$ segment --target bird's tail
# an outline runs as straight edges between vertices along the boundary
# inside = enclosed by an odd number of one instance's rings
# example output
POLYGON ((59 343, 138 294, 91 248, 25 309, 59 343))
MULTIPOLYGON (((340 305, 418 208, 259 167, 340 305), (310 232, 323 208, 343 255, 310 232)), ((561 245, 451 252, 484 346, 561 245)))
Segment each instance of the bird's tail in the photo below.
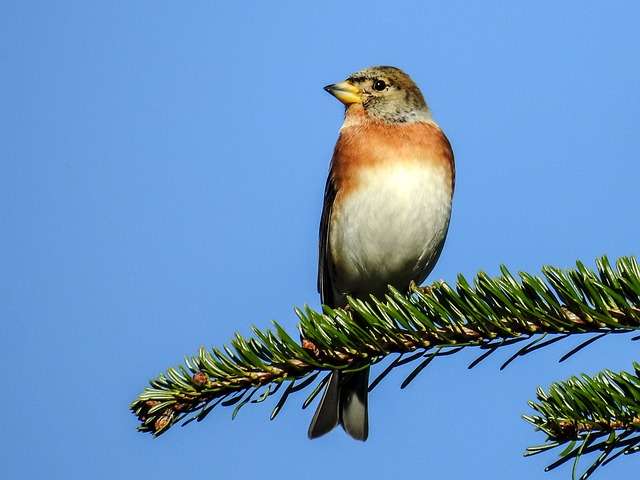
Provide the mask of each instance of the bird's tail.
POLYGON ((310 439, 319 437, 327 433, 340 424, 351 437, 357 440, 365 441, 368 436, 368 387, 369 367, 362 371, 352 373, 332 372, 327 386, 311 422, 308 433, 310 439))

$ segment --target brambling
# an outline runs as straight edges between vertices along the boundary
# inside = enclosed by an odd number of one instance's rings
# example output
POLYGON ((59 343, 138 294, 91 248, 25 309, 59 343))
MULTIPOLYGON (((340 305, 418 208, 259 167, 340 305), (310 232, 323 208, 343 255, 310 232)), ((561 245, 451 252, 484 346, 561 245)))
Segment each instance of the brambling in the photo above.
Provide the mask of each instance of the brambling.
MULTIPOLYGON (((368 300, 370 295, 383 299, 389 284, 400 290, 407 290, 412 282, 421 284, 432 270, 443 248, 449 224, 455 178, 453 153, 449 141, 434 120, 421 92, 409 76, 399 69, 388 66, 377 66, 358 71, 343 82, 326 86, 325 90, 346 106, 344 121, 334 151, 326 184, 320 230, 318 286, 322 303, 333 308, 347 306, 346 296, 368 300)), ((331 372, 328 384, 308 430, 308 438, 316 438, 327 433, 340 424, 351 437, 364 441, 368 436, 368 368, 355 373, 331 372)))

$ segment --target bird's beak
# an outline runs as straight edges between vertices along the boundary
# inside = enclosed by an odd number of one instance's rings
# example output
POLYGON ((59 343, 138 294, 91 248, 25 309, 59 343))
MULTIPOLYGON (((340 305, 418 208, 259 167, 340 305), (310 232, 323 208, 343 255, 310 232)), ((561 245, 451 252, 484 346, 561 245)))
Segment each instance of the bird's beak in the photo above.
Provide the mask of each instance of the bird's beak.
POLYGON ((358 88, 347 81, 329 85, 323 89, 335 97, 341 102, 346 105, 357 103, 363 103, 362 98, 358 88))

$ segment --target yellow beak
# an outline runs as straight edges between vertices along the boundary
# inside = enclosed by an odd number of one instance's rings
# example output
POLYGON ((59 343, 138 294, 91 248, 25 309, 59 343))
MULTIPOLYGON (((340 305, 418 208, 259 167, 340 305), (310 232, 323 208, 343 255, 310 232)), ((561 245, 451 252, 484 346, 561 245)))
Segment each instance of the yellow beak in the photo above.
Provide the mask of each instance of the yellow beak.
POLYGON ((341 102, 346 105, 357 103, 362 103, 362 98, 358 88, 347 82, 339 82, 341 83, 332 84, 325 87, 323 89, 335 97, 341 102))

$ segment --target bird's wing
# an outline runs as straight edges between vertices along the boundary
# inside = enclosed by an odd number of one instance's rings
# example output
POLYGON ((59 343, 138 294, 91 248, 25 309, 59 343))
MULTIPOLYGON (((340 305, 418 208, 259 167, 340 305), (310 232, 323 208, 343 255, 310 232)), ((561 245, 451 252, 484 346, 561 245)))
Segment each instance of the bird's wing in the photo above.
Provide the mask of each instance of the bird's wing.
POLYGON ((333 267, 333 262, 331 257, 329 241, 329 230, 333 204, 336 196, 336 189, 334 179, 330 173, 326 183, 323 209, 321 219, 319 237, 319 253, 318 276, 318 290, 320 294, 322 304, 334 307, 333 289, 330 272, 333 267))

